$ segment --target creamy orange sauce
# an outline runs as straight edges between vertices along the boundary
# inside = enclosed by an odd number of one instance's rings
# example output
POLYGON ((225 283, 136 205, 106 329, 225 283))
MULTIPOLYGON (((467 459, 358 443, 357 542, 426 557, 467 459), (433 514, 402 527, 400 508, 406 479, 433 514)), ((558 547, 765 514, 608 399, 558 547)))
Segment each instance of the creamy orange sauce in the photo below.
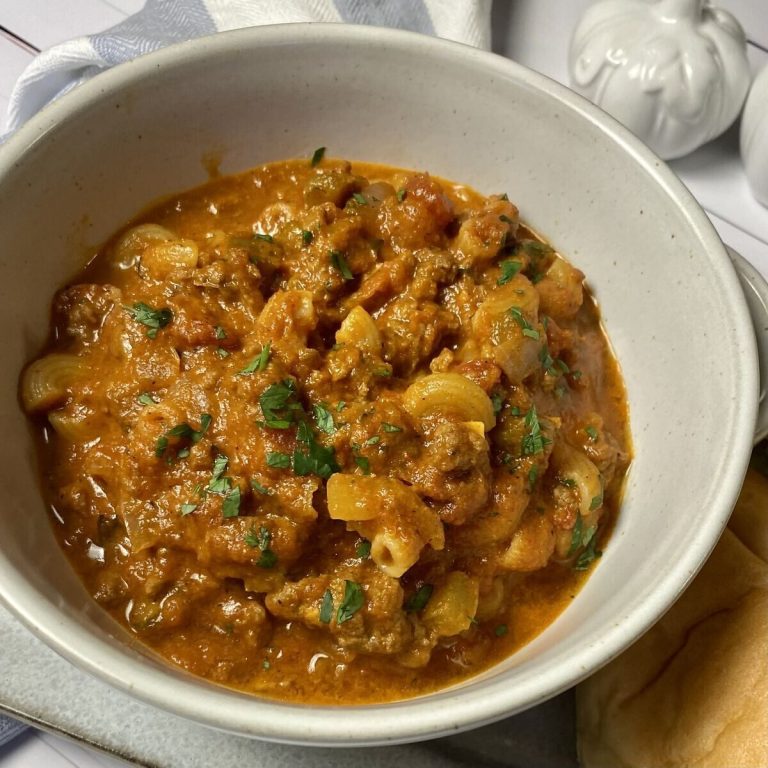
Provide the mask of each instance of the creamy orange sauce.
POLYGON ((43 482, 61 544, 95 599, 139 639, 174 664, 213 681, 268 697, 311 703, 347 704, 402 699, 447 686, 496 664, 543 630, 574 597, 597 557, 615 512, 630 452, 625 390, 581 274, 519 223, 517 208, 503 196, 485 197, 466 187, 400 169, 325 159, 275 163, 180 194, 148 210, 106 244, 82 275, 54 299, 50 344, 22 376, 21 399, 46 439, 39 441, 43 482))

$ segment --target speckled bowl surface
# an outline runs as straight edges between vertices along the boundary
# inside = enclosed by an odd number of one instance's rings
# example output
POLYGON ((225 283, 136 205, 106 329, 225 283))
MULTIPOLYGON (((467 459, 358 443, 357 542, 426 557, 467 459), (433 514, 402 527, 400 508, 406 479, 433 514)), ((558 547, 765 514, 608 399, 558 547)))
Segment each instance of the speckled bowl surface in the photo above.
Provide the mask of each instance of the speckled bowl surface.
POLYGON ((236 31, 166 49, 107 72, 45 109, 0 149, 0 319, 6 331, 0 374, 0 409, 5 438, 0 444, 0 469, 4 494, 0 526, 0 596, 19 618, 50 645, 85 670, 165 710, 220 728, 275 741, 332 745, 389 743, 427 738, 486 723, 531 706, 576 683, 625 648, 670 606, 699 568, 716 541, 737 496, 751 449, 758 389, 755 343, 742 292, 719 238, 694 200, 667 167, 614 121, 565 88, 495 55, 407 33, 332 25, 289 25, 236 31), (57 547, 38 490, 31 437, 17 402, 17 376, 46 336, 51 295, 79 269, 91 248, 153 199, 205 181, 204 159, 219 156, 223 173, 237 171, 270 160, 309 155, 320 144, 332 155, 422 169, 491 192, 506 191, 528 221, 587 274, 627 381, 636 454, 616 531, 592 578, 567 610, 540 636, 513 657, 470 681, 427 697, 379 706, 329 708, 274 703, 217 687, 162 664, 143 651, 90 600, 57 547))

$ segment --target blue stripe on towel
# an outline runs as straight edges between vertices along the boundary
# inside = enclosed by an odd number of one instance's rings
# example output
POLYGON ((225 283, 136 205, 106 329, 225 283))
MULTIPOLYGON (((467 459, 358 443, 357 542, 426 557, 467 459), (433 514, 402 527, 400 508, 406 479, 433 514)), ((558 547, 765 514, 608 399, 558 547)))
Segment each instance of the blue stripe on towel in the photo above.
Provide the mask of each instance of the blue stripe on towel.
POLYGON ((343 21, 356 24, 364 24, 416 31, 424 34, 435 35, 434 25, 427 9, 422 0, 402 0, 395 2, 388 0, 334 0, 334 4, 343 21))
POLYGON ((115 65, 174 43, 215 33, 217 28, 205 5, 203 0, 148 0, 141 12, 104 32, 90 36, 89 40, 100 57, 110 65, 115 65))

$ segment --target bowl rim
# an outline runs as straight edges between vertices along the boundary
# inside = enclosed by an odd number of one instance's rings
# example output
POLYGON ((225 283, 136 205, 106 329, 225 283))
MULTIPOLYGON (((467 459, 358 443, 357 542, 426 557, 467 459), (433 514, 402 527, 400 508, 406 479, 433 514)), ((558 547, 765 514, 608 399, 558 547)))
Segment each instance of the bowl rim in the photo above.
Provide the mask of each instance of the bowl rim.
POLYGON ((197 682, 191 675, 158 674, 154 667, 118 651, 55 606, 48 605, 0 552, 0 600, 30 629, 50 647, 85 671, 130 695, 165 710, 217 729, 277 742, 313 746, 368 746, 401 743, 436 737, 487 724, 537 704, 579 682, 620 653, 662 616, 693 578, 716 543, 738 495, 750 456, 757 409, 758 377, 756 345, 744 297, 729 258, 711 222, 682 182, 650 149, 614 119, 567 87, 501 56, 457 43, 400 30, 340 24, 301 23, 262 26, 229 31, 172 45, 104 72, 42 109, 0 146, 0 179, 57 124, 151 75, 157 68, 189 62, 249 46, 318 44, 367 46, 373 44, 416 55, 457 60, 474 73, 511 79, 557 101, 591 123, 608 140, 617 143, 658 184, 706 249, 734 316, 732 334, 746 352, 737 417, 730 426, 708 520, 694 529, 685 554, 669 566, 665 587, 648 596, 641 608, 606 629, 598 641, 583 645, 556 677, 542 675, 519 686, 504 685, 504 678, 484 681, 481 686, 440 691, 428 696, 385 704, 336 707, 288 703, 266 699, 197 682))

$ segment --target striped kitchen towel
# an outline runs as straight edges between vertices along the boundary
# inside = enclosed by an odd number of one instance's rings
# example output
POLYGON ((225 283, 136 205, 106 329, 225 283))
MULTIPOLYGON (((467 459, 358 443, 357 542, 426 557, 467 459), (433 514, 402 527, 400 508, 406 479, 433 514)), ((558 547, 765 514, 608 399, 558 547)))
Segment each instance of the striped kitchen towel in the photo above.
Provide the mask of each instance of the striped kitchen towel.
POLYGON ((490 18, 491 0, 148 0, 143 9, 123 22, 101 33, 82 37, 60 44, 38 55, 21 76, 12 93, 8 110, 7 131, 15 130, 45 105, 103 70, 174 43, 222 31, 257 25, 313 21, 364 24, 410 30, 488 49, 490 45, 490 18))

